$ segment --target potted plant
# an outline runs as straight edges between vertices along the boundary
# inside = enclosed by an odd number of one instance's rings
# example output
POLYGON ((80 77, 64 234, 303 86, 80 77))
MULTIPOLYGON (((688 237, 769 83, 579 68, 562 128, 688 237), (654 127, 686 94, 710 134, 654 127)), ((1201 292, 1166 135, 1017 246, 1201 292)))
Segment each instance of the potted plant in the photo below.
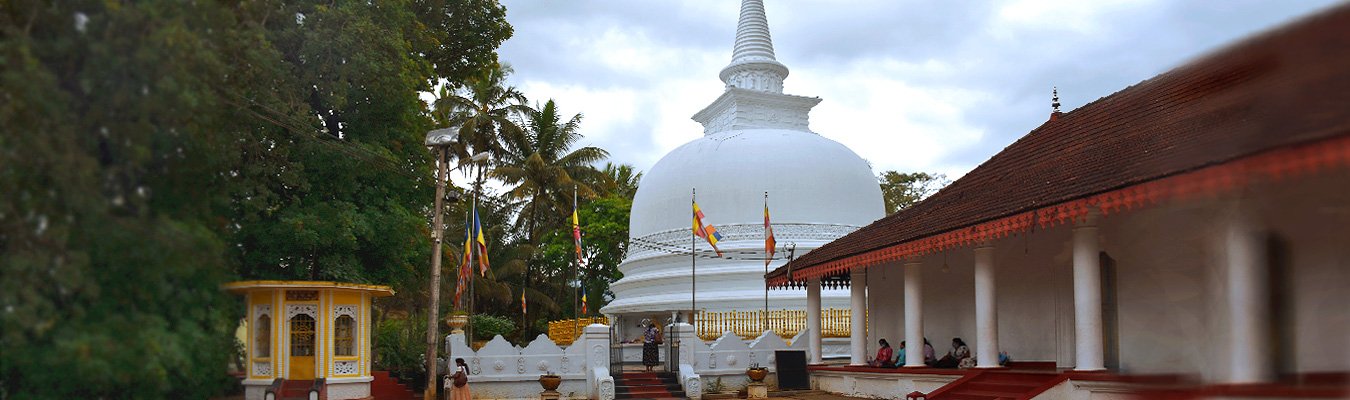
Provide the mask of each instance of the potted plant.
POLYGON ((469 321, 469 316, 465 311, 459 310, 455 310, 448 315, 445 319, 447 326, 451 328, 451 333, 458 334, 464 334, 463 327, 467 325, 469 321))
POLYGON ((768 372, 767 368, 761 366, 757 363, 752 363, 745 373, 750 378, 752 382, 763 382, 768 372))
POLYGON ((556 391, 562 382, 562 378, 550 371, 545 374, 541 375, 538 380, 542 388, 546 391, 556 391))

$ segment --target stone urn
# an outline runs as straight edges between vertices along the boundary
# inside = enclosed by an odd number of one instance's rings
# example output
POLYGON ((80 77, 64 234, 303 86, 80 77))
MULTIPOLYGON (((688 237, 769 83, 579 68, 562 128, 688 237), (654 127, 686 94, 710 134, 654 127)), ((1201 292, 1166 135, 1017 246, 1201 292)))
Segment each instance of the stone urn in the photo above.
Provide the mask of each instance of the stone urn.
POLYGON ((562 378, 559 375, 553 374, 540 375, 538 380, 542 388, 546 391, 556 391, 562 382, 562 378))
POLYGON ((469 323, 469 316, 465 313, 461 311, 455 311, 446 317, 445 322, 450 329, 452 334, 464 334, 463 328, 469 323))
POLYGON ((755 366, 747 369, 746 374, 752 382, 763 382, 763 381, 767 375, 768 371, 766 367, 755 366))

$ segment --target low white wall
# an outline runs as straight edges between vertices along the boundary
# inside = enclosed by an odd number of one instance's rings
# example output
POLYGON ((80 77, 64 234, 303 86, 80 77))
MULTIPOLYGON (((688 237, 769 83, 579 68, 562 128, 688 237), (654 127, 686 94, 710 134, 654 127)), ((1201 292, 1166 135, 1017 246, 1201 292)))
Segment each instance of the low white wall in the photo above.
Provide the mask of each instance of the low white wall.
POLYGON ((689 325, 683 324, 679 330, 681 363, 689 365, 700 378, 702 392, 706 393, 733 392, 745 388, 750 381, 745 374, 748 368, 756 365, 767 368, 770 372, 764 381, 772 388, 777 388, 776 361, 776 350, 795 350, 807 352, 807 329, 800 332, 792 341, 792 346, 771 331, 764 332, 756 339, 747 341, 730 332, 726 332, 719 338, 711 343, 706 343, 696 337, 691 330, 684 329, 689 325))
POLYGON ((1032 398, 1034 400, 1138 400, 1140 395, 1132 393, 1133 385, 1117 382, 1080 381, 1066 380, 1032 398))
MULTIPOLYGON (((510 343, 500 335, 495 337, 476 352, 468 347, 463 334, 452 334, 447 339, 449 359, 464 358, 470 369, 469 384, 475 398, 484 399, 537 399, 542 389, 537 380, 540 375, 551 373, 561 376, 564 380, 558 390, 564 399, 590 398, 591 389, 587 382, 587 356, 584 351, 591 343, 584 338, 565 348, 558 347, 543 333, 523 348, 510 343)), ((599 355, 608 362, 608 341, 602 341, 604 354, 599 355)))
POLYGON ((270 386, 270 382, 265 383, 261 383, 245 381, 243 384, 244 390, 245 400, 263 400, 266 389, 270 386))
POLYGON ((370 391, 370 382, 373 378, 368 377, 357 381, 339 382, 329 382, 327 385, 327 398, 331 400, 340 400, 359 399, 366 398, 371 395, 370 391))
POLYGON ((893 373, 876 373, 821 371, 813 371, 811 375, 812 387, 816 389, 852 397, 884 399, 904 398, 905 394, 915 391, 929 393, 961 377, 957 375, 915 374, 893 373))

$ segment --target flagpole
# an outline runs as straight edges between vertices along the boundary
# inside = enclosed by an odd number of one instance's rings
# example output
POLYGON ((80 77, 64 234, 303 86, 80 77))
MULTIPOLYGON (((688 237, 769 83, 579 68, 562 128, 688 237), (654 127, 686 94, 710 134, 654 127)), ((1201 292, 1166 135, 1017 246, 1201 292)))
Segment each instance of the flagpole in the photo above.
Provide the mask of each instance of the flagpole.
MULTIPOLYGON (((697 236, 691 234, 691 313, 690 322, 697 333, 697 324, 696 317, 697 313, 696 298, 696 252, 697 236)), ((696 189, 691 188, 691 212, 696 202, 696 189)))
MULTIPOLYGON (((581 317, 578 313, 578 298, 579 294, 575 288, 573 294, 574 299, 573 310, 574 314, 573 323, 573 334, 577 336, 578 330, 577 324, 581 317)), ((579 274, 579 267, 581 254, 578 252, 576 264, 574 262, 574 278, 577 283, 579 289, 582 285, 579 274)), ((577 187, 574 183, 574 194, 573 198, 574 202, 574 215, 579 212, 578 210, 577 195, 577 187)), ((579 233, 579 221, 574 219, 574 229, 578 229, 579 233)), ((578 247, 577 251, 580 251, 580 247, 579 235, 578 238, 574 238, 578 247)))
MULTIPOLYGON (((473 280, 474 280, 472 270, 470 270, 468 282, 469 302, 469 322, 466 326, 470 345, 472 345, 474 329, 472 322, 472 316, 474 315, 475 305, 474 287, 473 280)), ((470 223, 476 222, 477 218, 477 213, 476 209, 477 201, 477 192, 474 190, 473 199, 473 203, 471 211, 470 223)), ((472 268, 474 258, 473 255, 473 248, 477 246, 470 245, 470 263, 466 267, 472 268)), ((474 237, 471 241, 476 239, 477 231, 479 228, 475 223, 475 228, 471 230, 474 237)))

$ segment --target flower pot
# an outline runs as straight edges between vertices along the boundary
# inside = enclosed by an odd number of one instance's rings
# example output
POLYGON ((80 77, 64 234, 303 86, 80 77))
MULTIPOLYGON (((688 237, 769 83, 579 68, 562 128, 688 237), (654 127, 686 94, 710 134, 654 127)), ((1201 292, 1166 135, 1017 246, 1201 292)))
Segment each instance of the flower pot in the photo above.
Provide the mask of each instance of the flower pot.
POLYGON ((540 384, 545 391, 556 391, 562 382, 562 378, 557 375, 541 375, 538 380, 540 384))
POLYGON ((768 373, 767 368, 761 367, 757 368, 751 368, 747 369, 746 375, 754 382, 762 382, 768 373))
POLYGON ((451 334, 464 334, 463 328, 468 324, 469 318, 467 314, 453 313, 445 318, 446 325, 451 328, 451 334))

